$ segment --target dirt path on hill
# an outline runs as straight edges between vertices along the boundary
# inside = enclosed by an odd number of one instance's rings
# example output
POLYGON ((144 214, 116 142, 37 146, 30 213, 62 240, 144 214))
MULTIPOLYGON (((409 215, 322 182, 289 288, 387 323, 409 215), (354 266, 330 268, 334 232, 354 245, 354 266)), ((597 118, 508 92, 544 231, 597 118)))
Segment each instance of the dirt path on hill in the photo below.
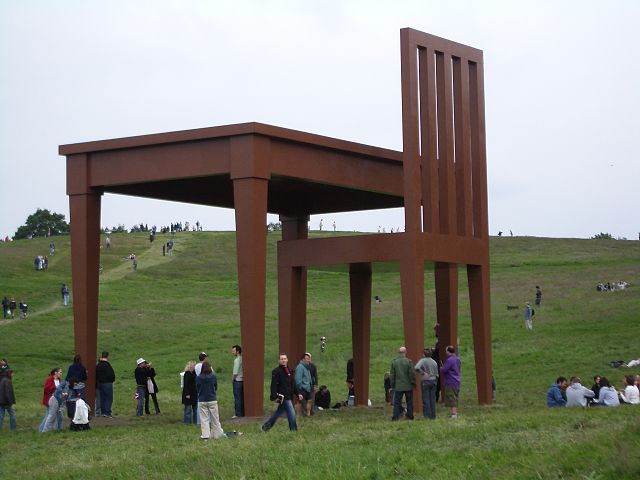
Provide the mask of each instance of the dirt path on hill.
MULTIPOLYGON (((139 269, 151 267, 166 263, 171 262, 177 254, 174 245, 174 255, 170 256, 169 255, 161 256, 162 242, 154 242, 146 249, 141 254, 137 255, 139 269)), ((122 264, 116 267, 102 273, 99 279, 100 283, 116 281, 135 273, 132 267, 132 261, 127 259, 122 259, 122 264)), ((29 312, 26 321, 34 317, 45 315, 55 310, 67 308, 72 316, 72 306, 64 307, 61 300, 53 302, 50 305, 44 308, 29 312)), ((23 320, 17 313, 14 319, 4 319, 0 320, 0 326, 6 325, 23 320)), ((190 236, 180 237, 179 242, 173 241, 178 244, 180 250, 189 243, 190 236)))
MULTIPOLYGON (((136 255, 138 262, 138 269, 143 269, 171 262, 176 254, 176 247, 174 246, 174 256, 164 255, 163 257, 161 252, 163 243, 156 241, 141 253, 136 255)), ((132 269, 132 261, 127 259, 122 259, 122 264, 112 269, 103 272, 100 276, 100 282, 103 283, 121 279, 136 272, 132 269)), ((174 244, 179 244, 180 249, 189 243, 190 237, 186 236, 180 238, 177 243, 174 238, 174 244)))

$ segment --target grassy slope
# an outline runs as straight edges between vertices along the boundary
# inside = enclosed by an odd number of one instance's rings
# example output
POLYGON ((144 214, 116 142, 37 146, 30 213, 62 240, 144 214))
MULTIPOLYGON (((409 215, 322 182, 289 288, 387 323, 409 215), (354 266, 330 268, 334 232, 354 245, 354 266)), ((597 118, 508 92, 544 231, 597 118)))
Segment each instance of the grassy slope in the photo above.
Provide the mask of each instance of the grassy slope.
MULTIPOLYGON (((89 434, 39 435, 35 430, 43 412, 39 402, 43 380, 51 367, 67 367, 73 354, 71 310, 62 308, 59 291, 62 282, 70 283, 68 237, 56 238, 57 251, 47 272, 35 272, 32 258, 49 250, 46 238, 0 245, 0 294, 28 300, 31 313, 26 321, 0 322, 0 355, 8 358, 16 372, 15 383, 19 431, 11 436, 5 428, 0 435, 0 478, 54 478, 79 477, 130 478, 140 474, 160 478, 282 478, 327 476, 331 478, 411 478, 433 474, 455 478, 638 478, 639 470, 640 407, 593 410, 547 410, 544 406, 544 392, 557 375, 580 375, 586 384, 595 373, 609 375, 618 386, 623 372, 606 367, 608 360, 637 358, 638 316, 640 304, 640 242, 520 238, 492 239, 492 280, 494 371, 498 386, 497 404, 490 408, 476 406, 472 348, 464 273, 461 269, 460 322, 460 352, 463 364, 462 416, 456 423, 442 417, 435 422, 390 423, 383 402, 382 377, 402 340, 398 275, 392 265, 375 265, 373 290, 384 302, 373 307, 370 387, 374 408, 332 412, 301 420, 298 435, 289 435, 284 421, 266 436, 258 431, 258 420, 233 425, 229 346, 239 341, 235 240, 233 233, 188 233, 177 236, 174 257, 161 257, 161 242, 166 235, 151 245, 145 235, 113 235, 113 248, 102 252, 101 300, 98 349, 109 349, 116 372, 115 426, 97 418, 89 434), (178 372, 202 349, 210 353, 220 381, 220 407, 223 426, 247 432, 240 440, 199 445, 197 428, 182 426, 178 372), (143 356, 156 365, 163 416, 135 419, 132 374, 136 357, 143 356), (505 309, 532 299, 536 283, 545 291, 534 332, 525 333, 520 312, 505 309), (595 293, 595 283, 624 279, 635 285, 622 293, 595 293), (133 251, 139 256, 139 269, 134 274, 124 257, 133 251), (86 458, 79 461, 70 453, 82 446, 86 458)), ((343 396, 344 361, 350 356, 348 275, 328 269, 309 272, 308 346, 319 369, 321 383, 328 384, 335 400, 343 396), (319 354, 319 336, 329 337, 327 353, 319 354)), ((274 261, 277 234, 270 234, 268 248, 266 379, 277 355, 277 293, 274 261)), ((426 275, 426 322, 432 323, 435 313, 432 275, 426 275)), ((271 408, 265 398, 265 413, 271 408)))

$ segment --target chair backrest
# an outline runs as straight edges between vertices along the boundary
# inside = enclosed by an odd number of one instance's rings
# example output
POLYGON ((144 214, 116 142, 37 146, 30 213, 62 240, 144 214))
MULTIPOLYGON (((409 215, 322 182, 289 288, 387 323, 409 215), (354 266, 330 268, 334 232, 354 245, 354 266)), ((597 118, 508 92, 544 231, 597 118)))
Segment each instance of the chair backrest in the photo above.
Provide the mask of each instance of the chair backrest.
POLYGON ((422 232, 480 238, 488 238, 487 187, 484 106, 483 56, 480 50, 411 29, 401 29, 402 101, 405 220, 405 229, 409 234, 422 232))

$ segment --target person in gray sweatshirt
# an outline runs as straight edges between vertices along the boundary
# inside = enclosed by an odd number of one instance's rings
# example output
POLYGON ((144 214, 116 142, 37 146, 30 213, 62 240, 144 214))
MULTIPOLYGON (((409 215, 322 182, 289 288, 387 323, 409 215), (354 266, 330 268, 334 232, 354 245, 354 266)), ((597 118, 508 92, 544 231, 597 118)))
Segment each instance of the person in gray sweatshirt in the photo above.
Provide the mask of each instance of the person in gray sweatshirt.
POLYGON ((575 376, 570 378, 570 384, 566 391, 567 402, 565 407, 586 407, 588 403, 588 399, 594 398, 595 394, 592 390, 581 385, 581 379, 575 376))

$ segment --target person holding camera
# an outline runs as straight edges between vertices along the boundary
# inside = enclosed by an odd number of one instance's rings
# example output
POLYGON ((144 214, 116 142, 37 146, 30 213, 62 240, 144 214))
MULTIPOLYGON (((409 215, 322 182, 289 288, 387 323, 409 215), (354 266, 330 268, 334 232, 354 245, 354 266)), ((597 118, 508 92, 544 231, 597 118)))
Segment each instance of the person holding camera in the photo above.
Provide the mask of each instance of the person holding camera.
MULTIPOLYGON (((296 416, 292 402, 293 392, 293 382, 294 378, 293 373, 288 366, 288 358, 286 354, 280 354, 279 359, 279 365, 272 371, 271 390, 270 399, 278 404, 278 407, 268 420, 261 426, 261 430, 265 432, 272 428, 276 421, 281 415, 286 413, 290 431, 297 431, 296 416)), ((302 395, 297 395, 300 402, 303 398, 302 395)))

